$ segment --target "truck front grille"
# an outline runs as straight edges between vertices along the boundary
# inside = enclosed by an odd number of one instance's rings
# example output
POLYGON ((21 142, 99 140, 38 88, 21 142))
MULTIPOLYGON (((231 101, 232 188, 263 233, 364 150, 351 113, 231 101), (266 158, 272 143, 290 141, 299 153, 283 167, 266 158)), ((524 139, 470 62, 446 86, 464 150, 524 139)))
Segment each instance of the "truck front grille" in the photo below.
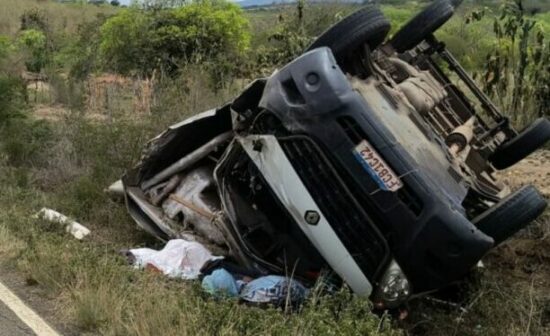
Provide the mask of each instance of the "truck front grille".
MULTIPOLYGON (((356 145, 365 140, 372 144, 372 143, 367 135, 352 117, 346 116, 338 118, 338 122, 350 140, 356 145)), ((423 204, 420 198, 410 187, 404 180, 403 182, 405 186, 397 191, 398 198, 411 212, 418 216, 422 213, 423 208, 423 204)), ((388 164, 389 164, 388 160, 380 153, 379 153, 388 164)), ((396 170, 397 175, 404 173, 396 170)), ((391 168, 395 170, 395 166, 391 168)))
POLYGON ((386 264, 389 260, 390 254, 388 244, 368 214, 368 210, 359 204, 322 151, 310 138, 303 136, 291 136, 278 139, 286 155, 323 214, 346 248, 360 268, 371 281, 375 281, 386 264))

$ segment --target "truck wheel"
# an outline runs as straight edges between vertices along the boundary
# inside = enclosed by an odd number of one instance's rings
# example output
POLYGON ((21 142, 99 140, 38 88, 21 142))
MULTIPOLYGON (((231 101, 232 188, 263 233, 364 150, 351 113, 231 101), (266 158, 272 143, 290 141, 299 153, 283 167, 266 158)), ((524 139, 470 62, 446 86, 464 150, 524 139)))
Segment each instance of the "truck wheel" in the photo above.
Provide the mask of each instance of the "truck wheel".
POLYGON ((545 144, 550 138, 550 120, 543 118, 539 118, 521 132, 515 137, 501 145, 489 158, 489 160, 495 168, 501 170, 509 167, 515 164, 545 144))
POLYGON ((459 6, 462 4, 463 0, 451 0, 451 4, 455 7, 454 8, 460 7, 459 6))
POLYGON ((372 50, 379 46, 385 39, 391 27, 390 23, 379 9, 372 7, 366 7, 357 11, 346 17, 331 27, 323 33, 305 50, 309 51, 323 46, 328 47, 332 50, 336 60, 340 65, 346 61, 346 56, 359 48, 362 44, 367 44, 372 50))
POLYGON ((439 28, 451 18, 454 12, 454 6, 447 0, 438 0, 435 1, 418 14, 401 28, 393 37, 390 42, 390 43, 398 53, 402 53, 413 48, 424 40, 439 28))
POLYGON ((544 198, 535 187, 530 185, 522 188, 503 199, 498 203, 471 221, 480 230, 494 239, 496 246, 526 226, 542 214, 547 205, 544 198))

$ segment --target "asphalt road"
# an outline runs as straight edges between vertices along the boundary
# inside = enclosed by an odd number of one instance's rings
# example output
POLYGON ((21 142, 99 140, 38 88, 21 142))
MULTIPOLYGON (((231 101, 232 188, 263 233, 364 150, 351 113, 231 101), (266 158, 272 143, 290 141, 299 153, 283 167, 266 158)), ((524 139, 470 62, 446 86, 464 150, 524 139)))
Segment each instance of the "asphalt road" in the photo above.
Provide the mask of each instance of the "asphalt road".
POLYGON ((7 307, 0 300, 0 336, 24 336, 35 335, 35 333, 25 324, 7 307))

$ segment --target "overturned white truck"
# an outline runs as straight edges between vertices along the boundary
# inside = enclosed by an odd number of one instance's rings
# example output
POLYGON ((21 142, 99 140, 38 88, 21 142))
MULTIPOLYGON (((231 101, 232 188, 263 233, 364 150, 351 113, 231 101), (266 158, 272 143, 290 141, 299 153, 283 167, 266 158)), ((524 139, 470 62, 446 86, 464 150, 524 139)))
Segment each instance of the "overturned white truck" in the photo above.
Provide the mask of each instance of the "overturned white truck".
POLYGON ((514 192, 495 177, 495 171, 511 166, 544 144, 550 137, 550 121, 541 118, 521 132, 514 130, 508 121, 482 92, 445 47, 432 33, 452 16, 455 7, 448 1, 436 1, 415 17, 388 41, 384 42, 391 25, 377 8, 364 8, 347 17, 320 36, 305 53, 268 78, 256 80, 234 101, 174 125, 149 143, 138 165, 124 176, 123 185, 129 213, 142 228, 163 240, 180 237, 190 232, 213 248, 244 266, 266 273, 291 274, 307 282, 314 282, 324 268, 332 270, 357 294, 371 297, 379 307, 395 307, 411 297, 440 288, 464 276, 489 250, 521 229, 543 212, 546 202, 533 186, 527 186, 514 192), (468 97, 450 78, 463 81, 470 92, 468 97))

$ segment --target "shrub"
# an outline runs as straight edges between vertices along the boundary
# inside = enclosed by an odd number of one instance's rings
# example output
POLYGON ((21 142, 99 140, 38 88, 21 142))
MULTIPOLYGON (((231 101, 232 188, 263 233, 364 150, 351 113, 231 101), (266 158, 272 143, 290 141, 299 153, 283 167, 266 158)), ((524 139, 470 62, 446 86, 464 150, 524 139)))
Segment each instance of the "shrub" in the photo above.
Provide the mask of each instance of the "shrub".
POLYGON ((16 167, 29 167, 31 166, 38 167, 47 165, 48 158, 45 150, 52 139, 52 133, 51 129, 47 123, 43 121, 35 121, 28 119, 17 119, 5 126, 3 132, 3 138, 0 144, 0 148, 7 158, 10 165, 16 167))
POLYGON ((8 37, 0 35, 0 59, 6 58, 12 48, 12 45, 10 40, 8 37))
POLYGON ((49 59, 47 49, 47 43, 45 34, 42 31, 34 29, 28 29, 21 32, 18 39, 19 45, 22 50, 26 55, 26 60, 25 64, 27 69, 32 72, 40 72, 48 63, 49 59))
POLYGON ((6 77, 0 76, 0 128, 15 118, 22 117, 25 106, 25 88, 20 79, 12 77, 6 77))
POLYGON ((208 57, 215 57, 221 54, 240 54, 248 48, 250 36, 248 29, 248 21, 243 17, 241 9, 236 5, 223 1, 202 1, 192 3, 180 8, 144 11, 134 8, 124 10, 106 21, 101 28, 101 39, 100 50, 104 60, 106 68, 123 74, 136 73, 143 75, 150 75, 153 71, 158 69, 165 73, 172 75, 176 72, 182 62, 199 61, 208 57))
POLYGON ((74 35, 69 38, 60 50, 55 54, 54 63, 56 67, 68 70, 69 77, 80 80, 84 79, 91 73, 99 67, 100 61, 98 53, 99 45, 100 26, 108 19, 103 15, 98 15, 95 19, 90 21, 79 24, 74 35))
POLYGON ((487 55, 484 73, 481 79, 486 91, 495 98, 500 105, 514 121, 520 124, 525 124, 534 118, 547 115, 550 110, 550 104, 548 98, 550 94, 550 73, 549 69, 550 59, 550 44, 542 27, 538 25, 536 20, 526 14, 521 0, 508 1, 503 5, 500 17, 494 18, 493 31, 500 45, 487 55))
POLYGON ((45 13, 40 11, 37 9, 33 9, 26 11, 22 14, 20 19, 21 25, 20 30, 26 30, 33 29, 45 32, 49 31, 49 27, 47 18, 45 13))
POLYGON ((260 69, 270 69, 282 65, 292 60, 303 52, 315 38, 333 24, 344 17, 356 8, 352 6, 347 6, 340 4, 313 4, 309 3, 304 0, 300 0, 295 5, 284 8, 278 16, 278 21, 274 28, 268 31, 266 35, 267 43, 256 50, 256 60, 257 64, 260 69))
POLYGON ((14 76, 19 72, 16 66, 13 65, 18 61, 14 60, 17 58, 15 52, 17 48, 16 44, 13 43, 12 39, 6 36, 0 35, 0 72, 4 77, 9 75, 14 76))

